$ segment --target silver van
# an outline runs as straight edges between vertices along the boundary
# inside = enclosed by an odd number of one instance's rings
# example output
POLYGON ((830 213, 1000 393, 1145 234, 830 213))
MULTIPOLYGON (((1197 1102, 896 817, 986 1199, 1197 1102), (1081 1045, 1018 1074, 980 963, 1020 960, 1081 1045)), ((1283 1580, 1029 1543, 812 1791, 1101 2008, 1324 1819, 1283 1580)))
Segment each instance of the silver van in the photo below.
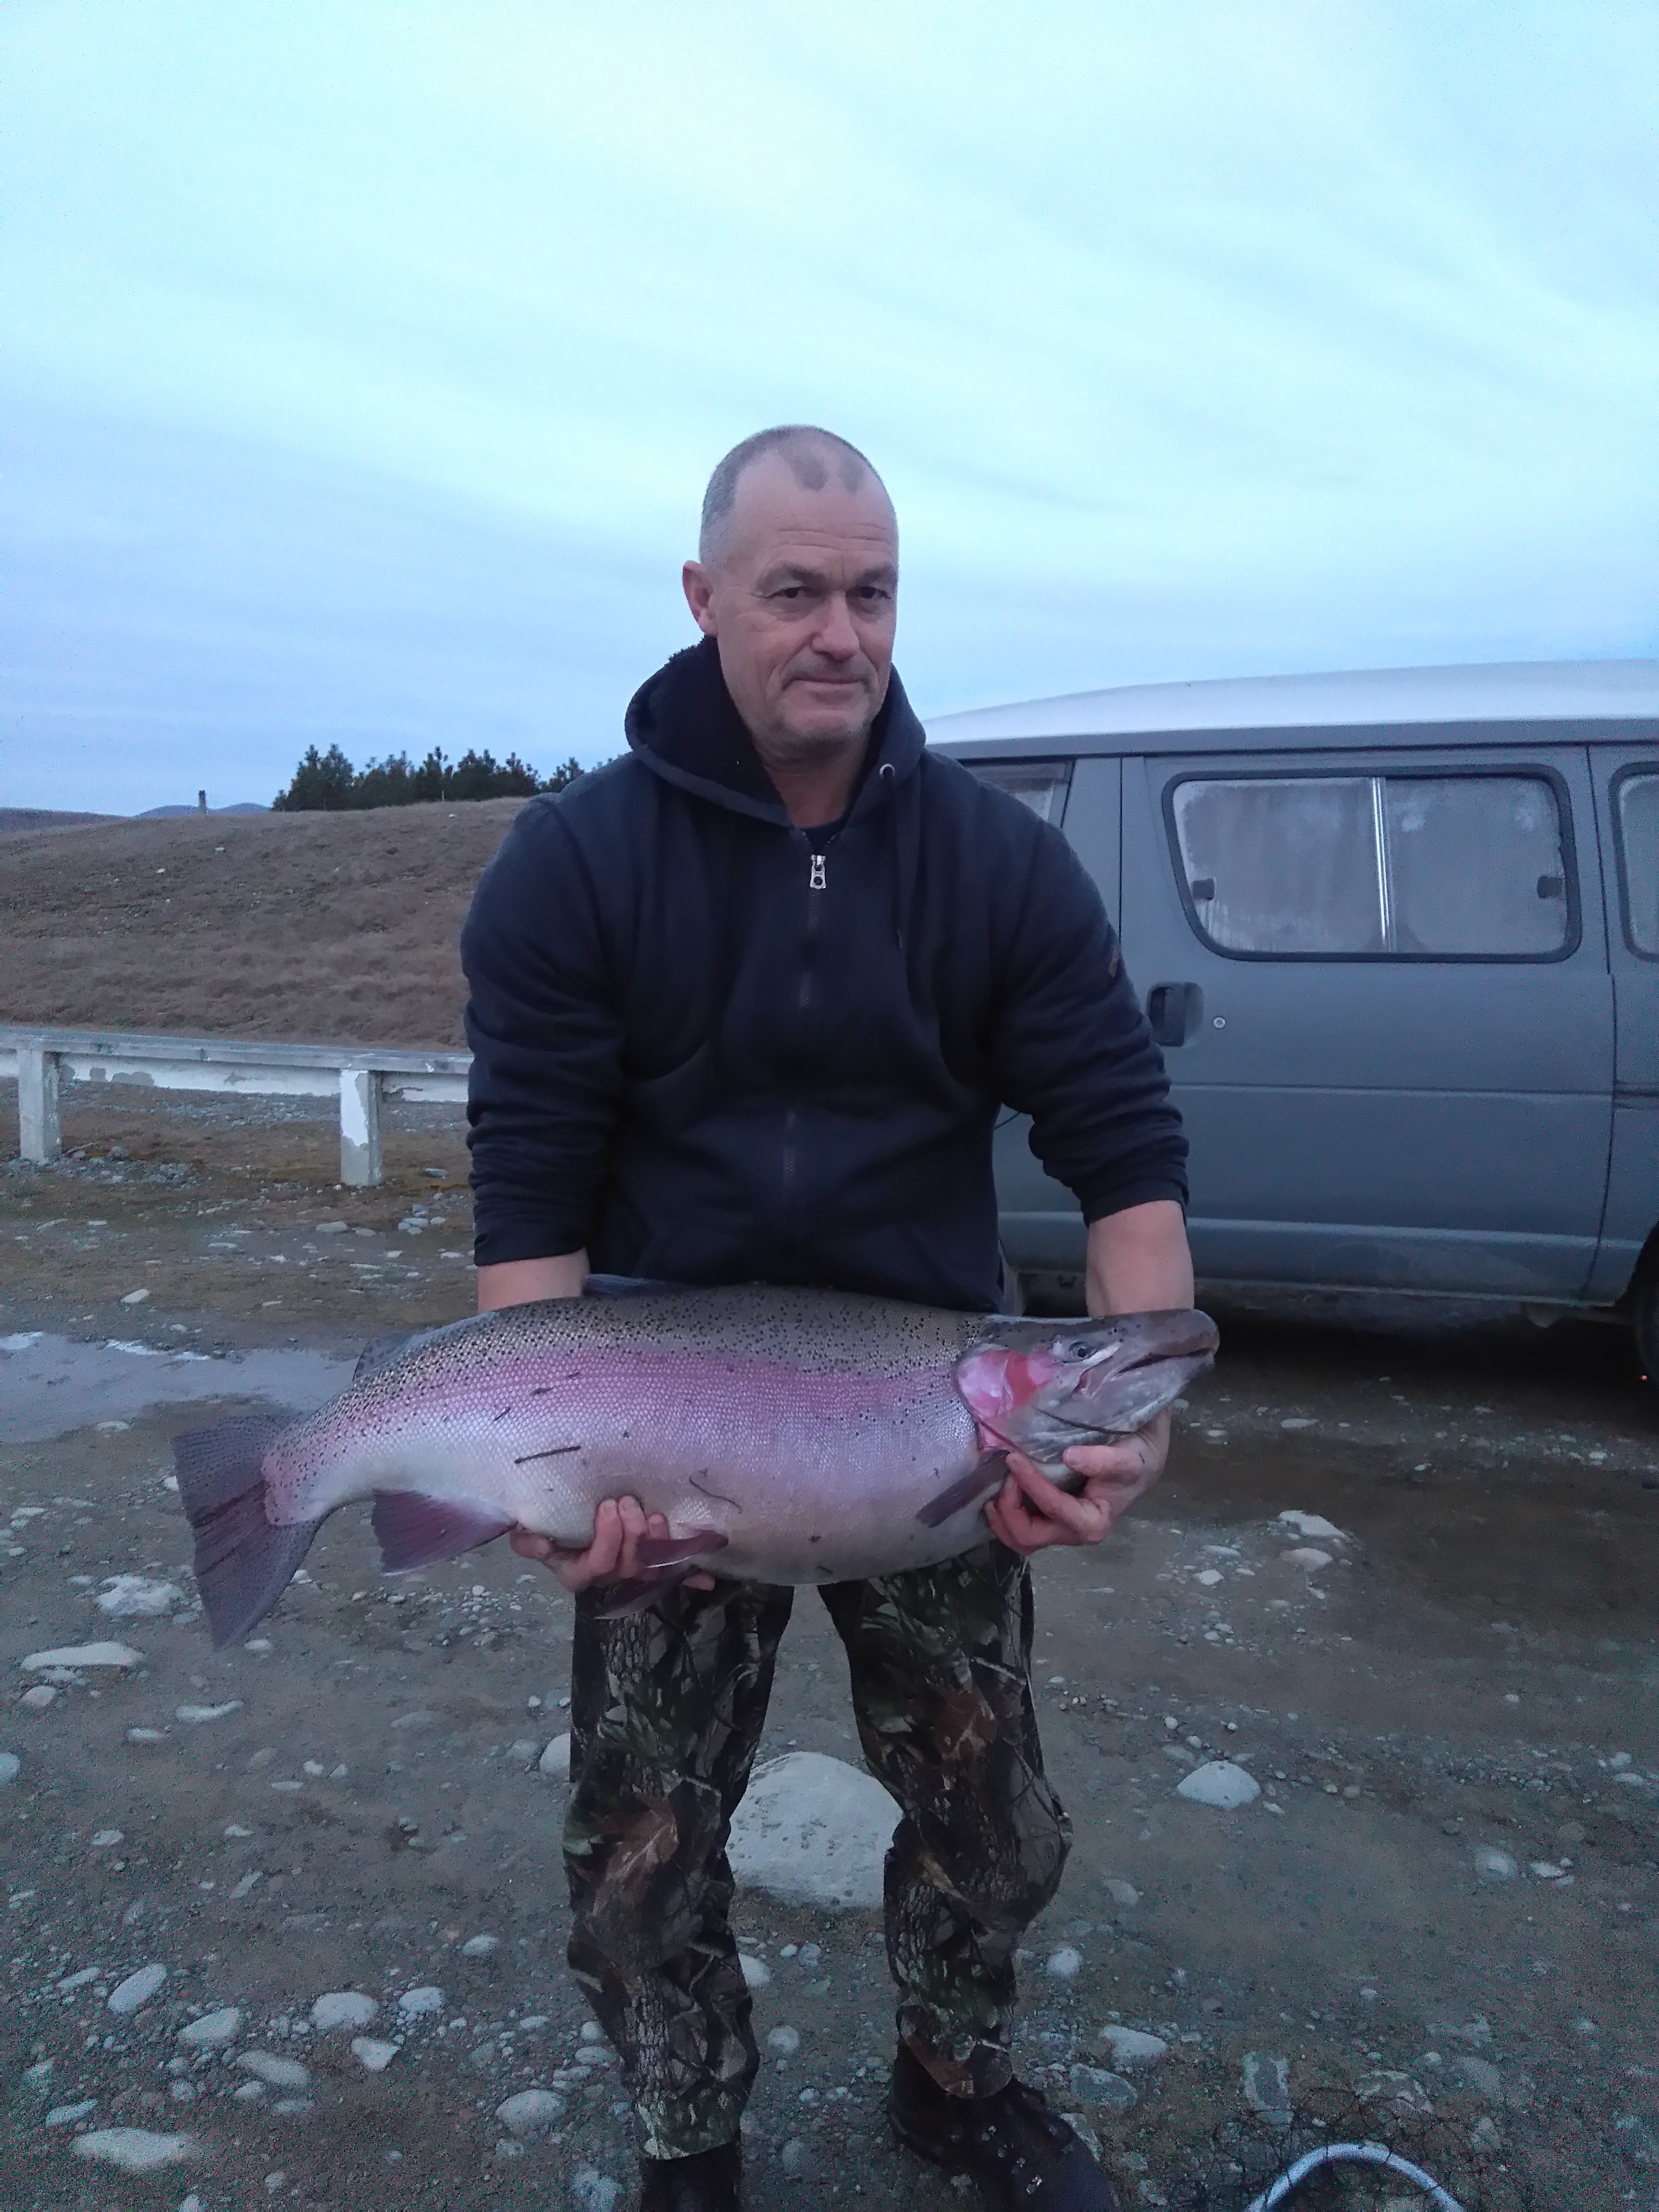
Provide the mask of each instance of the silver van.
MULTIPOLYGON (((1206 1283, 1482 1297, 1547 1313, 1611 1310, 1635 1322, 1645 1365, 1659 1376, 1659 661, 1607 661, 1461 667, 1134 686, 939 718, 929 739, 1060 826, 1101 890, 1168 1064, 1192 1143, 1190 1235, 1206 1283)), ((1076 1201, 1041 1171, 1018 1116, 999 1128, 997 1163, 1005 1253, 1027 1286, 1081 1270, 1085 1237, 1076 1201)))

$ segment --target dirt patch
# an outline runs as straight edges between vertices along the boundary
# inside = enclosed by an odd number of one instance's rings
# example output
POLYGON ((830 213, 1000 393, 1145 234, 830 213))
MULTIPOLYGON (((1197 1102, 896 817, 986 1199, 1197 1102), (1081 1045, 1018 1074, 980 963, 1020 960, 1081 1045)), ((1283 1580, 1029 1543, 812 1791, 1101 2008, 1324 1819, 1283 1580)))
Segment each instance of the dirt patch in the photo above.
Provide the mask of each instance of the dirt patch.
MULTIPOLYGON (((361 1510, 331 1517, 254 1649, 210 1652, 190 1587, 187 1534, 167 1481, 172 1435, 315 1376, 295 1343, 344 1361, 389 1328, 449 1319, 471 1305, 457 1116, 398 1123, 396 1188, 342 1194, 326 1178, 329 1119, 210 1101, 198 1121, 138 1103, 79 1159, 0 1177, 5 1337, 40 1330, 141 1347, 76 1359, 0 1349, 0 1386, 40 1400, 0 1444, 0 1747, 22 1761, 0 1798, 11 1943, 0 2051, 0 2202, 37 2212, 257 2202, 388 2212, 427 2201, 468 2212, 629 2203, 635 2152, 617 2069, 581 2038, 586 2008, 563 1965, 562 1785, 536 1764, 564 1722, 569 1605, 500 1543, 428 1575, 383 1579, 361 1510), (70 2149, 76 2130, 126 2126, 194 2137, 192 2157, 149 2183, 101 2175, 70 2149), (360 1990, 396 2057, 370 2073, 343 2033, 309 2027, 315 1997, 360 1990), (127 1670, 23 1671, 29 1653, 110 1636, 140 1654, 127 1670), (179 1601, 155 1618, 106 1619, 96 1599, 117 1575, 170 1580, 179 1601), (534 2087, 563 2102, 550 2134, 520 2144, 495 2116, 504 2100, 534 2087), (222 1401, 166 1402, 170 1352, 222 1378, 222 1401), (244 2014, 228 2051, 179 2042, 190 2019, 230 2007, 244 2014), (149 1964, 168 1978, 136 2015, 109 2012, 114 1986, 149 1964), (235 2052, 271 2053, 308 2078, 263 2087, 235 2052)), ((1066 1881, 1023 1954, 1019 2069, 1095 2130, 1127 2209, 1237 2212, 1298 2152, 1332 2137, 1379 2139, 1423 2161, 1471 2212, 1647 2212, 1659 2174, 1659 2080, 1651 2048, 1659 1866, 1659 1417, 1614 1332, 1372 1334, 1229 1323, 1221 1366, 1184 1411, 1170 1477, 1102 1548, 1039 1563, 1034 1677, 1049 1765, 1075 1828, 1066 1881), (1261 1796, 1230 1813, 1177 1794, 1200 1765, 1243 1765, 1261 1796), (1116 2064, 1113 2028, 1158 2037, 1166 2053, 1145 2068, 1116 2064), (1282 2079, 1281 2112, 1250 2100, 1282 2079)), ((763 2064, 746 2132, 751 2199, 842 2212, 856 2202, 949 2212, 965 2200, 891 2147, 881 2120, 893 2001, 874 1915, 793 1909, 740 1892, 736 1925, 769 1977, 755 1991, 763 2064)), ((842 1656, 820 1605, 803 1591, 782 1652, 763 1757, 797 1747, 856 1761, 842 1656)), ((1297 2204, 1380 2212, 1404 2183, 1311 2183, 1297 2204)))
POLYGON ((6 949, 0 983, 0 1021, 236 1036, 459 1047, 465 991, 456 946, 475 884, 523 801, 389 808, 368 812, 123 820, 21 832, 0 839, 0 939, 6 949))

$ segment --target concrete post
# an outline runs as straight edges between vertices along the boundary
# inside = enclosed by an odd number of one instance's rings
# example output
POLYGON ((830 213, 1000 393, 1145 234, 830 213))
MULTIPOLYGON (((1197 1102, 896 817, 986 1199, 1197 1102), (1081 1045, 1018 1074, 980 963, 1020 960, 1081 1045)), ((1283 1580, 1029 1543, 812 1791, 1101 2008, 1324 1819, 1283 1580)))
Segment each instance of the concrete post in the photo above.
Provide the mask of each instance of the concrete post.
POLYGON ((377 1185, 383 1180, 380 1120, 381 1076, 373 1069, 343 1067, 339 1076, 340 1098, 341 1182, 347 1186, 362 1187, 377 1185))
POLYGON ((26 1044, 16 1048, 21 1158, 43 1164, 61 1153, 62 1145, 59 1100, 60 1055, 57 1053, 26 1044))

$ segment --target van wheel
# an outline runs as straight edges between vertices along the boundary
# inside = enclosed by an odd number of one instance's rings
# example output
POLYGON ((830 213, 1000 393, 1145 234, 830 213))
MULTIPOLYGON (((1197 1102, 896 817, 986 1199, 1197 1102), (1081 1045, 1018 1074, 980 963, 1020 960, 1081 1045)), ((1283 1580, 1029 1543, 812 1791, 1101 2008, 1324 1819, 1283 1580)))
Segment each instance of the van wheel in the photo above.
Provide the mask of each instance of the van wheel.
POLYGON ((1637 1347, 1645 1378, 1655 1387, 1659 1387, 1659 1267, 1650 1267, 1636 1294, 1632 1316, 1637 1347))

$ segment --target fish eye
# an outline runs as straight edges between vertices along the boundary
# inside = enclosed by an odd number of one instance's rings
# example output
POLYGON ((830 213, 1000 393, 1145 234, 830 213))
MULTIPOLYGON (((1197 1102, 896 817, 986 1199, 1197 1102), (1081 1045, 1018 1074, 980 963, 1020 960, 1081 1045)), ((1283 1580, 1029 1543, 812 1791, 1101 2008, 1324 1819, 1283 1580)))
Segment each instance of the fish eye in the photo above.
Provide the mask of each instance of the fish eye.
POLYGON ((1066 1360, 1086 1360, 1093 1358, 1098 1347, 1091 1340, 1079 1339, 1062 1340, 1056 1347, 1056 1356, 1066 1360))

